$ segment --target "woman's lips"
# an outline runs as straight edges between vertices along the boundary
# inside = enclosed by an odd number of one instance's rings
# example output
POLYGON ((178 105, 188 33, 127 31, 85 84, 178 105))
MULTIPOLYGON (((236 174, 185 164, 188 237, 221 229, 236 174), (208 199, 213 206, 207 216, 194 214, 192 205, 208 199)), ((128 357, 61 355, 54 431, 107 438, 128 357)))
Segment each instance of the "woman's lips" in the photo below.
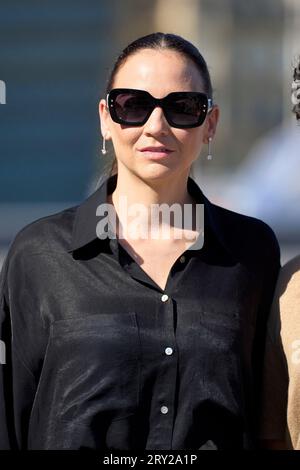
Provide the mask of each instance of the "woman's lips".
POLYGON ((146 147, 139 150, 143 155, 145 157, 154 160, 156 160, 167 157, 173 152, 173 150, 163 147, 146 147))

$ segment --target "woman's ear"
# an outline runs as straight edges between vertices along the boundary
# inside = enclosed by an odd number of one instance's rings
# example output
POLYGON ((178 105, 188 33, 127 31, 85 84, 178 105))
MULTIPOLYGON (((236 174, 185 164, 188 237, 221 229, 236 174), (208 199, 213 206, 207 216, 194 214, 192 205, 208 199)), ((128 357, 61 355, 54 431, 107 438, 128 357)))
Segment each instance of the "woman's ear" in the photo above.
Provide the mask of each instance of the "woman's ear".
POLYGON ((107 140, 111 139, 110 124, 110 118, 109 113, 107 109, 106 102, 104 99, 101 99, 99 103, 99 113, 100 123, 101 133, 103 137, 107 140))
POLYGON ((206 119, 206 130, 204 138, 204 143, 208 143, 209 138, 213 139, 214 136, 216 131, 217 126, 219 119, 220 112, 219 107, 218 105, 214 105, 212 109, 209 112, 206 119))

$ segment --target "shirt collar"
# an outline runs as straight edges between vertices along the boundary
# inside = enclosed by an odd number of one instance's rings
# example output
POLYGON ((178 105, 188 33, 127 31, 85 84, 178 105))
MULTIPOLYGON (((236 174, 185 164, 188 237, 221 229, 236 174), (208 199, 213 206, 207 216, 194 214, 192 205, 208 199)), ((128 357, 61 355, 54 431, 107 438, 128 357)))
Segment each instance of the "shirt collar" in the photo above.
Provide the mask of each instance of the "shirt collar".
MULTIPOLYGON (((97 239, 100 241, 104 241, 97 236, 96 229, 97 225, 101 219, 99 215, 96 215, 97 208, 99 205, 107 203, 107 196, 113 192, 117 183, 117 173, 107 178, 96 191, 77 207, 74 222, 69 252, 72 252, 89 244, 97 239)), ((204 204, 204 222, 205 226, 204 233, 204 245, 208 230, 213 231, 218 239, 220 236, 220 231, 214 205, 207 199, 195 181, 190 177, 188 177, 187 187, 190 195, 200 204, 204 204)))

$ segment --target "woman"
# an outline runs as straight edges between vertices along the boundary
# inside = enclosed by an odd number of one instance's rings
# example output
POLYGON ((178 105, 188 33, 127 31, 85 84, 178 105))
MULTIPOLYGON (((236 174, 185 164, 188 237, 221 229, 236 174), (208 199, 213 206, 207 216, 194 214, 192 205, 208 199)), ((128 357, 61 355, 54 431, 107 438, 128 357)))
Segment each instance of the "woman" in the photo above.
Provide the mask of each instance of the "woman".
POLYGON ((98 190, 80 205, 35 222, 20 232, 11 247, 2 273, 1 296, 3 331, 1 337, 7 347, 7 364, 3 366, 1 443, 4 448, 54 449, 248 449, 256 446, 261 371, 260 366, 264 347, 266 322, 279 267, 279 247, 272 230, 261 221, 231 212, 209 202, 189 173, 204 144, 210 143, 215 133, 219 114, 218 106, 213 103, 211 81, 205 60, 194 46, 182 38, 171 34, 155 33, 139 39, 126 47, 116 62, 108 82, 107 95, 99 104, 104 154, 106 140, 112 140, 118 170, 104 181, 98 190), (164 217, 154 224, 153 236, 144 237, 156 206, 161 204, 189 215, 185 224, 164 217), (204 245, 201 235, 201 208, 204 208, 204 245), (160 229, 168 229, 169 237, 162 236, 160 229), (142 209, 138 218, 136 208, 142 209))
MULTIPOLYGON (((300 281, 300 255, 287 263, 280 272, 268 324, 268 331, 264 370, 264 399, 262 429, 261 435, 265 446, 275 449, 291 449, 300 450, 300 398, 299 394, 300 386, 300 323, 299 319, 300 281)), ((292 95, 293 111, 298 121, 300 117, 300 58, 294 70, 294 80, 292 86, 292 95)))

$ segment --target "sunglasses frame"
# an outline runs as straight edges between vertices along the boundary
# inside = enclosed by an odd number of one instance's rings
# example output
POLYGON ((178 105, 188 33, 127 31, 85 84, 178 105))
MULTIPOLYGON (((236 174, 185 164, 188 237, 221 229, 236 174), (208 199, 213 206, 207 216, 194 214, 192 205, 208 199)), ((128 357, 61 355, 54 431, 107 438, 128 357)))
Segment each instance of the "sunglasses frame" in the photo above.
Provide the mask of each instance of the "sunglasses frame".
POLYGON ((211 98, 208 98, 206 94, 202 92, 172 92, 160 99, 154 97, 147 91, 143 90, 124 88, 114 88, 106 95, 106 105, 111 117, 113 121, 119 124, 136 127, 144 125, 147 121, 155 108, 158 106, 162 108, 165 117, 168 123, 171 127, 183 129, 186 128, 194 128, 202 125, 207 115, 211 110, 213 106, 213 102, 211 98), (200 115, 198 121, 194 124, 185 124, 179 125, 175 123, 170 116, 167 107, 167 103, 173 95, 182 96, 201 96, 204 102, 202 107, 203 111, 200 115), (124 120, 117 115, 115 108, 115 99, 119 94, 130 93, 133 92, 137 94, 143 93, 142 94, 148 97, 152 105, 142 121, 129 122, 124 120))

